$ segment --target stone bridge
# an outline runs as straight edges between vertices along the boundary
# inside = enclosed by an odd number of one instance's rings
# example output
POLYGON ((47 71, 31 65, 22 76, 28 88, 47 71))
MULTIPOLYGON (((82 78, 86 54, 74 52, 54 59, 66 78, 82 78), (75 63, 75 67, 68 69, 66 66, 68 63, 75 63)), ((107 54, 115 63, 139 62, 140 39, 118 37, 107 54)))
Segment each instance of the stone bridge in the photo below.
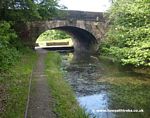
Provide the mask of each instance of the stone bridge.
POLYGON ((83 50, 92 51, 97 49, 97 45, 102 39, 106 31, 107 26, 108 24, 103 16, 103 13, 93 12, 74 11, 67 11, 67 15, 63 18, 57 18, 51 19, 47 21, 37 21, 29 22, 25 25, 27 26, 22 27, 22 30, 20 30, 20 36, 24 38, 24 42, 29 45, 34 46, 36 41, 39 35, 47 30, 55 29, 64 31, 69 34, 73 37, 74 46, 75 50, 83 50))

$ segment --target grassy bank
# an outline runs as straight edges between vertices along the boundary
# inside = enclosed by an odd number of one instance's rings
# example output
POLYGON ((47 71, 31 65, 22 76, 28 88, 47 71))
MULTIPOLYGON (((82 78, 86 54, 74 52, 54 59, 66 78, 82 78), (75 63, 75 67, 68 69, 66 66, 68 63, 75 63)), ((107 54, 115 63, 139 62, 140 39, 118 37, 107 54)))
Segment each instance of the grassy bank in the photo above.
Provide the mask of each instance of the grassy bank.
POLYGON ((48 79, 48 83, 51 90, 51 92, 53 99, 54 102, 53 105, 54 112, 56 113, 57 117, 62 118, 88 118, 88 116, 83 109, 80 108, 78 104, 74 94, 71 88, 67 82, 63 79, 63 74, 60 69, 61 61, 60 55, 57 53, 52 52, 48 53, 45 64, 46 64, 46 74, 48 79))
POLYGON ((11 67, 9 72, 5 73, 2 73, 4 74, 0 76, 0 89, 1 93, 0 102, 2 105, 2 109, 0 109, 0 117, 5 118, 22 118, 24 117, 24 113, 25 111, 27 98, 28 92, 29 78, 31 74, 33 65, 36 60, 36 53, 30 50, 26 50, 21 56, 20 62, 19 60, 15 65, 16 66, 11 67))

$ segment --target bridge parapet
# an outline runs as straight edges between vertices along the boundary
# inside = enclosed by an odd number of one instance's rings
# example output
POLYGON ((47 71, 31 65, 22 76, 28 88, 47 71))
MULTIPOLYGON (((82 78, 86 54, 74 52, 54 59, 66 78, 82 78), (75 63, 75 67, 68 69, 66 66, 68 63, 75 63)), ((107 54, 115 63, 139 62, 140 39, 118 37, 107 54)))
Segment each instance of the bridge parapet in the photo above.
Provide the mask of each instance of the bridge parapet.
POLYGON ((91 21, 104 22, 105 20, 104 13, 102 12, 93 12, 83 11, 69 10, 64 10, 60 12, 63 12, 63 15, 59 17, 55 17, 55 18, 49 20, 78 20, 91 21))

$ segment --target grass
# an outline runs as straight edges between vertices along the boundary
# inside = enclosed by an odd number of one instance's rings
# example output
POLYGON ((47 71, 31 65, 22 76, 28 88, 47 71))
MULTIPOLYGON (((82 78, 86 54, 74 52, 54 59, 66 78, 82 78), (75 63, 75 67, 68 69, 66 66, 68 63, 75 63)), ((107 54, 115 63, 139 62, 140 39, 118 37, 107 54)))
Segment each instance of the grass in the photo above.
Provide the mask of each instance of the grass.
POLYGON ((53 104, 53 109, 57 117, 62 118, 88 118, 89 116, 86 112, 85 114, 85 110, 81 108, 80 107, 71 88, 67 82, 63 79, 63 74, 61 70, 60 71, 61 62, 61 58, 59 54, 54 52, 49 52, 51 53, 48 53, 45 64, 46 64, 46 74, 48 77, 48 83, 50 88, 54 103, 53 104))
POLYGON ((23 53, 19 62, 17 62, 15 66, 11 67, 10 71, 6 73, 2 76, 0 78, 0 85, 3 89, 3 94, 2 101, 0 101, 3 105, 2 104, 3 108, 0 113, 0 117, 5 118, 22 118, 24 117, 24 113, 25 111, 27 98, 28 92, 29 78, 31 74, 33 66, 37 56, 36 56, 35 52, 29 50, 23 53))

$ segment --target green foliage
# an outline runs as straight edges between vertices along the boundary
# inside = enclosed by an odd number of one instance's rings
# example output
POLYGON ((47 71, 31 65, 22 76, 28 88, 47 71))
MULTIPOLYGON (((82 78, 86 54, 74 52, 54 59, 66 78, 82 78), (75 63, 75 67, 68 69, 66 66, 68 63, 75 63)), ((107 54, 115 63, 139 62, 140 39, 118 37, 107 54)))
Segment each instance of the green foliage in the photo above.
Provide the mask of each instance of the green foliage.
POLYGON ((59 10, 57 9, 61 8, 59 9, 64 8, 58 5, 58 0, 16 0, 1 0, 0 3, 0 20, 15 21, 24 21, 44 19, 48 19, 58 15, 59 14, 57 14, 59 10))
POLYGON ((71 88, 68 84, 63 78, 63 75, 60 69, 61 63, 61 59, 59 54, 55 52, 52 52, 48 53, 45 64, 46 64, 46 74, 48 77, 48 83, 51 90, 52 96, 54 98, 53 107, 55 114, 56 112, 57 117, 66 118, 89 118, 89 116, 78 104, 74 94, 71 88))
POLYGON ((125 65, 130 64, 136 66, 150 66, 150 18, 150 3, 146 0, 125 0, 127 1, 122 0, 118 0, 116 1, 115 1, 111 8, 109 12, 109 18, 112 24, 106 36, 106 39, 101 46, 102 46, 101 51, 106 55, 111 55, 121 62, 121 63, 125 65))
POLYGON ((7 22, 0 22, 0 74, 3 71, 5 71, 9 69, 9 67, 13 65, 18 60, 19 54, 19 53, 15 47, 16 46, 12 46, 11 42, 17 40, 17 36, 13 30, 11 28, 9 23, 7 22))
POLYGON ((12 31, 10 23, 4 21, 3 23, 1 20, 0 25, 0 40, 1 38, 0 43, 1 43, 1 47, 4 46, 8 45, 11 40, 15 40, 17 37, 17 36, 13 30, 12 31))
POLYGON ((26 19, 30 19, 28 18, 32 19, 36 17, 37 18, 41 17, 40 16, 38 12, 37 11, 37 5, 32 1, 34 0, 16 0, 18 1, 10 0, 5 0, 4 2, 4 0, 0 2, 1 3, 0 10, 1 16, 1 20, 7 20, 20 21, 20 20, 24 21, 26 19))
POLYGON ((70 36, 65 33, 65 32, 57 30, 49 30, 41 34, 37 40, 38 41, 42 41, 55 40, 63 39, 70 38, 70 36))
POLYGON ((58 1, 56 0, 43 0, 39 3, 41 4, 38 4, 38 11, 41 17, 44 19, 50 18, 57 15, 58 9, 55 8, 58 7, 59 9, 58 1))

